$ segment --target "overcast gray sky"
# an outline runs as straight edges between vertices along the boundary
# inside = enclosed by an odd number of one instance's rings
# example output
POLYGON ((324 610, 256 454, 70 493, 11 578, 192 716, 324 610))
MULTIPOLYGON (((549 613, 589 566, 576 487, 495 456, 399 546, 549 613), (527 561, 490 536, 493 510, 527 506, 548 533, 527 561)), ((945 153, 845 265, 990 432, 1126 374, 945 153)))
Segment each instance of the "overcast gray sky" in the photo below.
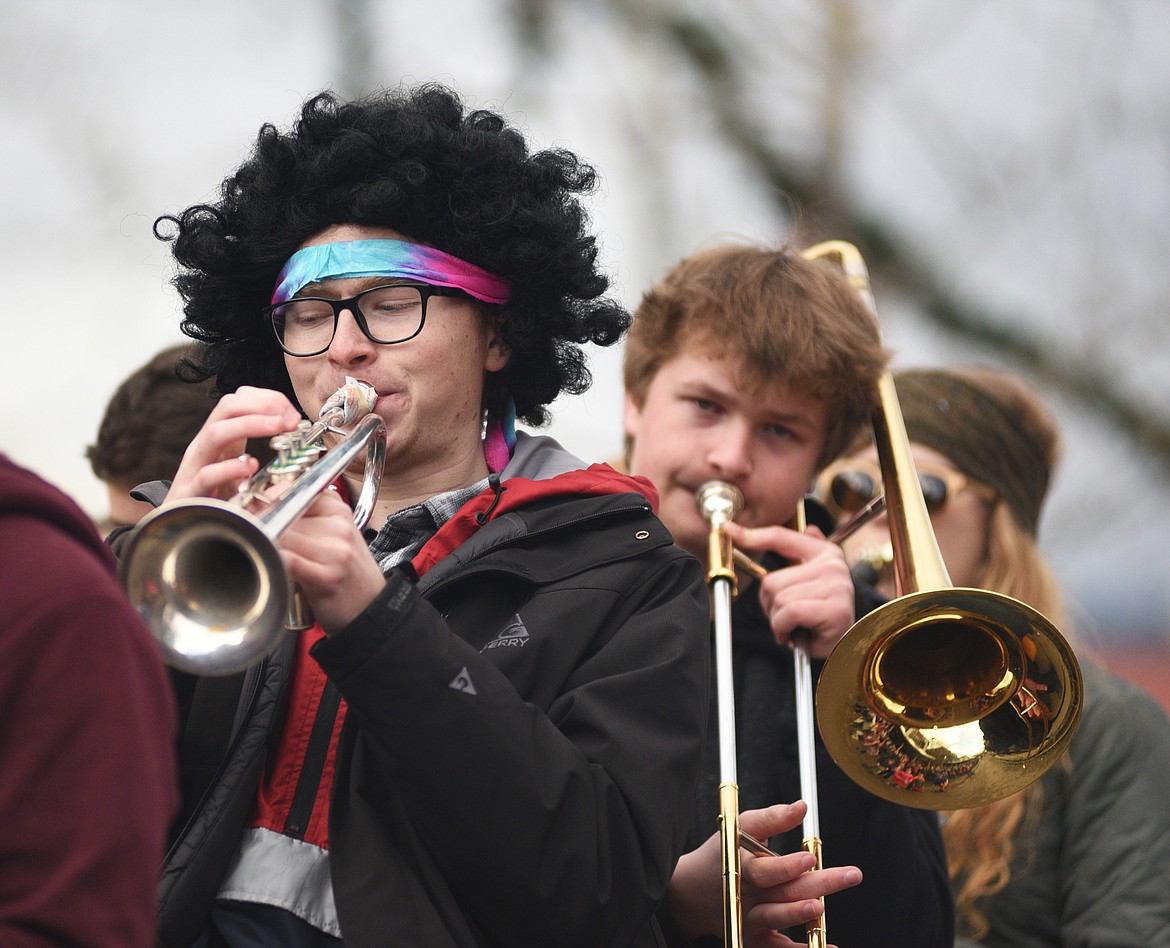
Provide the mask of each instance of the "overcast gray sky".
MULTIPOLYGON (((866 15, 845 132, 846 177, 858 201, 893 220, 964 294, 1025 315, 1068 347, 1071 358, 1102 360, 1152 404, 1170 404, 1170 320, 1151 318, 1167 278, 1143 261, 1166 253, 1170 7, 1150 0, 1068 4, 1063 0, 892 0, 855 4, 866 15)), ((153 218, 206 198, 245 153, 262 121, 287 122, 307 95, 340 82, 333 3, 308 0, 108 0, 104 3, 0 0, 0 161, 6 367, 0 389, 13 414, 0 447, 102 514, 105 496, 83 459, 108 397, 125 374, 180 336, 166 248, 149 233, 153 218)), ((500 1, 457 0, 421 5, 367 1, 373 13, 372 56, 384 84, 438 77, 528 127, 534 146, 567 145, 598 166, 605 182, 592 210, 619 296, 629 304, 680 255, 721 234, 780 240, 784 223, 752 169, 722 141, 699 87, 664 43, 636 36, 597 3, 557 4, 543 60, 522 52, 500 1)), ((1077 404, 1052 396, 1070 441, 1041 537, 1060 577, 1101 623, 1131 615, 1153 636, 1170 644, 1170 492, 1166 473, 1077 404)), ((782 148, 815 152, 816 86, 809 83, 818 5, 810 1, 684 3, 714 20, 753 66, 756 98, 782 148)), ((552 434, 589 459, 612 457, 620 449, 620 351, 597 353, 593 393, 559 403, 552 434)), ((982 360, 982 353, 921 322, 900 300, 877 299, 899 364, 982 360)))

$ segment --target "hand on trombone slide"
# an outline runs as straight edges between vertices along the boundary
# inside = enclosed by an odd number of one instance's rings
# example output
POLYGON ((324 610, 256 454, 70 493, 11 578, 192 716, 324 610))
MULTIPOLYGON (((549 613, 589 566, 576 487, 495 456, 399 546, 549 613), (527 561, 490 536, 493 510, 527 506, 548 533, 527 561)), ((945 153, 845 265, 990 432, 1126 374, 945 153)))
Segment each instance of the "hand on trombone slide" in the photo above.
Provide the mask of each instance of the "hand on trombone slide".
POLYGON ((769 572, 757 564, 754 568, 738 557, 735 564, 759 579, 759 598, 763 612, 768 617, 773 635, 780 645, 790 645, 793 632, 800 628, 812 633, 808 652, 814 658, 825 658, 855 620, 854 586, 844 554, 838 545, 825 538, 814 525, 802 533, 782 526, 747 528, 731 523, 728 527, 729 535, 737 551, 752 553, 773 552, 787 560, 789 565, 769 572))
MULTIPOLYGON (((757 841, 800 826, 807 808, 802 801, 791 804, 779 804, 762 809, 743 811, 740 815, 741 845, 741 897, 744 943, 749 948, 801 945, 782 934, 781 930, 805 924, 824 913, 823 898, 858 884, 863 876, 857 867, 834 867, 810 872, 815 859, 804 851, 774 855, 757 841)), ((685 933, 691 938, 723 932, 723 899, 721 887, 720 835, 718 831, 696 849, 681 858, 672 877, 668 894, 672 916, 685 933)))

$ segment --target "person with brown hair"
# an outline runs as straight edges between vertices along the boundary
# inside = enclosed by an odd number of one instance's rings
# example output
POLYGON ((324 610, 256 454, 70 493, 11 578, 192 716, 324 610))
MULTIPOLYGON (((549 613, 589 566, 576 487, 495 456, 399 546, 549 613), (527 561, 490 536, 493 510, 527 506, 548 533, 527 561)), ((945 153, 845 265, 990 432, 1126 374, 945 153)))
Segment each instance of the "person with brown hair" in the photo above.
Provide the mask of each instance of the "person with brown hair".
POLYGON ((94 442, 87 448, 86 455, 95 476, 106 484, 109 502, 109 519, 102 524, 107 530, 133 524, 154 508, 149 502, 131 497, 131 491, 138 485, 157 480, 171 480, 178 468, 184 452, 214 407, 212 386, 184 380, 179 373, 180 360, 194 355, 192 344, 186 343, 164 348, 135 370, 121 382, 107 405, 94 442))
MULTIPOLYGON (((1106 671, 1078 649, 1086 693, 1079 725, 1066 756, 1039 780, 1011 797, 977 808, 947 813, 942 830, 956 890, 960 934, 978 944, 1003 948, 1026 946, 1168 946, 1170 939, 1170 813, 1163 797, 1170 782, 1170 720, 1150 696, 1106 671)), ((1037 529, 1061 442, 1056 422, 1037 394, 1018 377, 984 367, 967 366, 950 369, 913 369, 894 376, 915 462, 942 556, 954 585, 993 590, 1026 603, 1050 619, 1067 636, 1067 619, 1058 587, 1037 546, 1037 529)), ((830 504, 853 508, 881 489, 874 448, 865 446, 824 471, 816 492, 830 504)), ((891 596, 885 519, 878 519, 846 542, 848 559, 877 574, 878 589, 891 596)))
MULTIPOLYGON (((877 381, 887 362, 876 321, 834 263, 806 260, 795 250, 727 243, 703 249, 682 260, 643 297, 627 339, 624 368, 626 460, 630 473, 648 478, 660 492, 660 514, 679 545, 705 562, 710 525, 696 507, 696 492, 707 480, 722 480, 740 489, 746 501, 731 535, 737 547, 760 556, 770 572, 761 582, 743 582, 732 613, 738 770, 742 830, 772 841, 772 849, 787 855, 744 859, 742 903, 745 935, 751 945, 787 945, 804 940, 803 925, 824 911, 823 896, 834 894, 825 913, 829 940, 844 945, 949 946, 953 937, 951 898, 936 816, 878 800, 848 779, 818 744, 816 756, 825 870, 811 873, 812 857, 798 850, 803 803, 784 805, 800 796, 791 636, 798 627, 810 630, 814 671, 867 604, 865 591, 855 592, 842 552, 814 526, 803 534, 788 527, 819 469, 850 445, 874 408, 877 381)), ((722 931, 719 849, 712 841, 719 808, 718 726, 713 709, 687 849, 672 877, 667 906, 659 912, 674 944, 704 944, 722 931)))

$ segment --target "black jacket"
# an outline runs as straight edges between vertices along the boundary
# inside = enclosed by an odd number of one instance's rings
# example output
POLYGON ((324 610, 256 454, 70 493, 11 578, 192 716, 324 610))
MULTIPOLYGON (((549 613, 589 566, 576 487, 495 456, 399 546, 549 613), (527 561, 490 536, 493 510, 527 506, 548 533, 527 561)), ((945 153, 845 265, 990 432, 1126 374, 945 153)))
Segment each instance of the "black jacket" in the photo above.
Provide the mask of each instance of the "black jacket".
MULTIPOLYGON (((313 654, 348 702, 332 796, 330 827, 331 870, 338 913, 346 946, 645 945, 659 939, 651 918, 682 848, 691 812, 708 701, 708 607, 700 566, 677 548, 641 493, 586 495, 574 492, 532 500, 491 520, 414 583, 404 570, 393 572, 382 595, 347 628, 314 646, 313 654)), ((186 815, 164 867, 160 907, 164 945, 187 945, 199 931, 242 832, 267 755, 279 726, 290 651, 287 647, 242 675, 194 683, 182 756, 186 815)), ((565 469, 564 455, 553 457, 552 471, 565 469)))
MULTIPOLYGON (((816 765, 823 858, 825 866, 855 865, 863 871, 862 884, 826 898, 825 918, 828 941, 843 948, 897 945, 912 948, 950 948, 954 938, 952 898, 937 813, 890 804, 862 789, 840 771, 817 737, 816 765)), ((792 651, 777 645, 758 600, 758 586, 753 582, 741 591, 732 608, 734 687, 739 804, 742 811, 797 800, 801 796, 792 651)), ((708 744, 686 851, 695 847, 717 830, 719 769, 716 703, 712 701, 708 744)), ((796 852, 802 847, 800 827, 771 841, 776 852, 796 852)), ((864 614, 880 603, 867 587, 859 587, 857 613, 864 614)), ((672 945, 690 945, 663 915, 672 945)), ((795 942, 805 942, 803 928, 786 932, 795 942)), ((824 662, 813 661, 814 678, 824 662)), ((719 944, 718 940, 706 939, 698 944, 719 944)))

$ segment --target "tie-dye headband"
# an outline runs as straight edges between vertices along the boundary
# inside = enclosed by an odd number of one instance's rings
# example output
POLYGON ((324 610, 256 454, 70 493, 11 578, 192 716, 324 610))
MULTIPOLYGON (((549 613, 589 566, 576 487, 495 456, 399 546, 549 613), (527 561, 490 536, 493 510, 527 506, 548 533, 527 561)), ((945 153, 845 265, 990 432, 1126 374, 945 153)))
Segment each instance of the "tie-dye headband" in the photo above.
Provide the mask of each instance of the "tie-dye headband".
POLYGON ((506 303, 509 297, 510 283, 467 262, 431 247, 393 239, 368 239, 327 243, 301 248, 290 257, 280 272, 272 299, 274 305, 289 300, 307 285, 329 279, 381 276, 411 279, 428 284, 461 289, 476 299, 495 304, 506 303))

